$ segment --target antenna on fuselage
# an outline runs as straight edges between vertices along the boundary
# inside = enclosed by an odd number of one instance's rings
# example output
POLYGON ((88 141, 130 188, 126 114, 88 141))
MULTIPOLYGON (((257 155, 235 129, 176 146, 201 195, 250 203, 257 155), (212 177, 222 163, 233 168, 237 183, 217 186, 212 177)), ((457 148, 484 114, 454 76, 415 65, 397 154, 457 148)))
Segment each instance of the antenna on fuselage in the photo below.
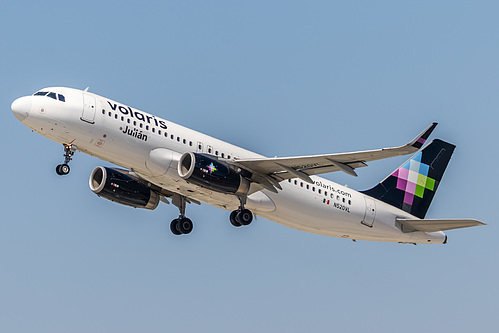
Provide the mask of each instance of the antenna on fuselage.
POLYGON ((84 92, 88 92, 89 87, 86 87, 84 91, 84 92))

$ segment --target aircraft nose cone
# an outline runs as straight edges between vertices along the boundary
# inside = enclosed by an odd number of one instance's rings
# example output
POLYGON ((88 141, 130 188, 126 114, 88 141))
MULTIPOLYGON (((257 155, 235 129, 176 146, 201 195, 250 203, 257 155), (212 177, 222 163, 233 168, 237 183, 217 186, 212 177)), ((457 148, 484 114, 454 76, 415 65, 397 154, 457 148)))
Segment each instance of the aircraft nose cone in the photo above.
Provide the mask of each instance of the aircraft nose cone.
POLYGON ((16 118, 21 121, 21 122, 27 118, 31 109, 31 98, 27 96, 16 99, 11 105, 11 109, 16 118))

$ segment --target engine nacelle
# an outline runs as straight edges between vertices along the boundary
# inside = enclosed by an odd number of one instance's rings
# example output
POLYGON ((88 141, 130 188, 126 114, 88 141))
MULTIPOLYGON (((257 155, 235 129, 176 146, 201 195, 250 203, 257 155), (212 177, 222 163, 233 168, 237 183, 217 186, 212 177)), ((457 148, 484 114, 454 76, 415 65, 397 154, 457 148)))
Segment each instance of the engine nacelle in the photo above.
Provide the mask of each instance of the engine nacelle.
POLYGON ((117 203, 134 207, 135 208, 143 208, 153 210, 158 206, 159 200, 159 194, 153 191, 145 184, 133 177, 115 169, 99 166, 92 171, 89 181, 90 189, 97 195, 117 203))
POLYGON ((182 155, 178 164, 178 172, 181 178, 187 181, 205 188, 222 193, 240 195, 247 195, 250 184, 249 180, 241 175, 241 173, 235 170, 228 165, 216 159, 206 155, 195 153, 186 153, 182 155))

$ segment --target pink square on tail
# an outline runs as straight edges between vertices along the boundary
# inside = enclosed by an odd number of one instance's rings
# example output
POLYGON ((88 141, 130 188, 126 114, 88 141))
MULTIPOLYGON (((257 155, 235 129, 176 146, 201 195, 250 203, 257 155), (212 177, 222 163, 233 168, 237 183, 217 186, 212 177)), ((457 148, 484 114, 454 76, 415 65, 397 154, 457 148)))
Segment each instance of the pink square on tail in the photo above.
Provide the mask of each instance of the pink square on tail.
POLYGON ((407 180, 409 176, 409 170, 404 168, 400 168, 399 170, 399 174, 398 175, 399 179, 402 179, 407 180))
POLYGON ((406 192, 408 193, 415 194, 416 188, 416 184, 411 182, 408 182, 406 188, 406 192))

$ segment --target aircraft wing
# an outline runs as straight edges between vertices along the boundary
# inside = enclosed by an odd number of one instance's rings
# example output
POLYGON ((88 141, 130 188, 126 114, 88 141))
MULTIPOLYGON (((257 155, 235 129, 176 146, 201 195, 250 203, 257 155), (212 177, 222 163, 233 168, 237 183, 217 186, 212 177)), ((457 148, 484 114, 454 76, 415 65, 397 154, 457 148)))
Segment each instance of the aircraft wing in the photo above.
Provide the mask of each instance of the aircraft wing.
POLYGON ((246 159, 231 161, 231 163, 249 171, 253 173, 252 181, 258 183, 267 189, 277 193, 277 189, 281 189, 279 182, 291 178, 299 178, 310 183, 314 183, 309 176, 338 171, 342 171, 354 176, 357 176, 354 169, 367 166, 366 162, 414 153, 420 149, 438 123, 433 123, 409 143, 399 147, 344 153, 317 155, 294 157, 246 159))
POLYGON ((485 225, 486 224, 477 220, 469 219, 396 219, 402 226, 402 230, 405 232, 420 231, 427 232, 431 232, 448 230, 462 228, 485 225))

